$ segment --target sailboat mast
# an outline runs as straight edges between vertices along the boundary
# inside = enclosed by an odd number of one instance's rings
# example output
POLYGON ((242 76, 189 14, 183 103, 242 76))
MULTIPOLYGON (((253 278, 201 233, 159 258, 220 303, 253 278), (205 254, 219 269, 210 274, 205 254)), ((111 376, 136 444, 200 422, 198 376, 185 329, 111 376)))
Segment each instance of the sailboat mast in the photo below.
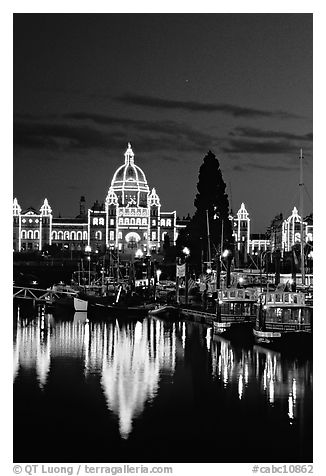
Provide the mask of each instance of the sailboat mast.
POLYGON ((210 234, 209 219, 208 210, 206 210, 207 227, 207 231, 208 249, 208 262, 211 263, 211 255, 210 238, 210 234))
POLYGON ((300 189, 300 214, 301 218, 300 227, 300 241, 301 263, 301 268, 302 284, 305 285, 305 268, 304 247, 304 239, 305 241, 304 232, 304 226, 303 219, 304 221, 303 196, 303 188, 304 184, 303 179, 303 158, 302 149, 300 149, 300 181, 299 185, 300 189))

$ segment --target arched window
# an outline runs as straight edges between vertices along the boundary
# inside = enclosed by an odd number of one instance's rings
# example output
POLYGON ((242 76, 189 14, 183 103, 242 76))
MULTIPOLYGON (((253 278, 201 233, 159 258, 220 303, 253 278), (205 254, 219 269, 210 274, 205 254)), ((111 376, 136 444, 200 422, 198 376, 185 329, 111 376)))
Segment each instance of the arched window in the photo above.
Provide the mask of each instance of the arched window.
POLYGON ((99 225, 104 225, 104 218, 99 218, 99 225))
POLYGON ((135 219, 133 218, 130 219, 130 224, 133 225, 135 225, 135 219))
POLYGON ((118 232, 118 239, 122 239, 122 232, 118 232))
POLYGON ((83 240, 85 240, 86 242, 87 238, 87 231, 83 231, 83 240))
POLYGON ((97 231, 96 233, 95 231, 95 239, 98 240, 102 240, 102 233, 101 231, 97 231))
POLYGON ((34 239, 39 239, 39 230, 35 230, 34 233, 34 239))
POLYGON ((114 239, 114 231, 110 231, 109 236, 110 241, 113 241, 114 239))
POLYGON ((141 220, 142 219, 138 218, 136 220, 136 225, 141 225, 141 220))
POLYGON ((167 219, 166 222, 166 226, 171 226, 171 219, 167 219))
POLYGON ((69 240, 69 233, 70 232, 66 231, 64 233, 64 240, 69 240))
POLYGON ((161 226, 165 226, 165 219, 161 219, 160 222, 161 226))
POLYGON ((53 240, 57 240, 57 232, 56 231, 52 231, 52 238, 53 240))
POLYGON ((21 232, 21 237, 22 239, 26 239, 26 232, 27 231, 23 230, 21 232))
POLYGON ((58 240, 63 240, 63 233, 64 232, 60 231, 58 233, 58 240))
POLYGON ((123 225, 123 218, 119 218, 119 222, 118 220, 119 225, 123 225))
POLYGON ((79 231, 77 233, 77 240, 81 241, 82 239, 82 233, 83 232, 79 231))
POLYGON ((98 218, 93 218, 93 225, 98 225, 98 218))
POLYGON ((28 239, 33 239, 33 231, 31 230, 29 230, 27 234, 28 239))
POLYGON ((142 225, 147 225, 147 219, 146 218, 142 218, 142 225))
POLYGON ((76 232, 74 231, 73 230, 70 234, 70 239, 74 241, 76 240, 76 232))
POLYGON ((125 218, 125 225, 129 225, 129 218, 125 218))

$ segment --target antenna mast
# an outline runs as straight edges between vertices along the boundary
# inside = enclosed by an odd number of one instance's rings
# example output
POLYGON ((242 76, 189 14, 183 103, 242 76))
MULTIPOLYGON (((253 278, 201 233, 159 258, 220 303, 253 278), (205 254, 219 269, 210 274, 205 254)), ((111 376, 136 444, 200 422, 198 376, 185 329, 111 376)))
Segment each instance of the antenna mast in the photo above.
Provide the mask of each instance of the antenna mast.
POLYGON ((300 150, 300 181, 299 185, 300 189, 300 213, 301 217, 300 236, 300 240, 301 262, 301 268, 302 284, 305 285, 305 268, 304 247, 304 239, 305 241, 304 232, 304 225, 303 221, 304 219, 303 212, 304 214, 303 203, 303 185, 304 187, 303 178, 303 160, 302 147, 300 150))

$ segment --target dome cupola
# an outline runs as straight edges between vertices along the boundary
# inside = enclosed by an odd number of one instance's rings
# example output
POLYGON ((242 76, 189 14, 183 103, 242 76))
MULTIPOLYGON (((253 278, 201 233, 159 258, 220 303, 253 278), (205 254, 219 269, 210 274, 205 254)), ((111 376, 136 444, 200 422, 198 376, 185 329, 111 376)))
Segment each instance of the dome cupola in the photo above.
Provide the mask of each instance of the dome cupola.
POLYGON ((145 175, 141 168, 136 165, 134 159, 135 155, 129 142, 127 149, 124 155, 125 159, 125 163, 116 170, 112 180, 110 189, 115 193, 118 198, 119 205, 126 206, 147 206, 147 194, 149 193, 149 189, 145 175))

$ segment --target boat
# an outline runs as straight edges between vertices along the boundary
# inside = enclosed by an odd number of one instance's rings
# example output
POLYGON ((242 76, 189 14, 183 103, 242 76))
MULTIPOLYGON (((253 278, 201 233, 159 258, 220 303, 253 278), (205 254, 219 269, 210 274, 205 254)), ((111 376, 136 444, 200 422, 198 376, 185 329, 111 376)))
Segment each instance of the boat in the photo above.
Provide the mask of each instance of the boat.
POLYGON ((65 310, 69 312, 83 312, 87 311, 88 305, 88 301, 78 297, 77 293, 76 295, 67 296, 61 297, 57 299, 52 303, 54 308, 54 309, 63 311, 65 310))
POLYGON ((114 318, 118 316, 124 317, 137 316, 143 316, 147 315, 148 311, 154 307, 154 304, 147 304, 142 296, 133 291, 125 291, 121 285, 116 296, 114 301, 105 302, 100 297, 97 299, 95 298, 89 301, 89 306, 88 311, 90 318, 114 318))
POLYGON ((301 292, 284 292, 274 291, 262 293, 259 298, 259 302, 257 306, 257 313, 253 333, 256 342, 267 344, 285 344, 290 345, 294 344, 298 345, 299 343, 306 344, 312 343, 312 325, 313 307, 305 302, 305 294, 301 292))
POLYGON ((256 318, 256 305, 258 297, 257 290, 251 288, 243 289, 233 287, 235 288, 228 288, 218 291, 216 307, 216 316, 213 322, 213 331, 217 334, 228 334, 232 331, 237 331, 244 332, 249 330, 250 335, 256 318))
POLYGON ((111 305, 106 305, 98 303, 94 303, 89 307, 88 313, 89 319, 114 319, 118 317, 131 318, 145 317, 151 308, 152 307, 145 304, 135 305, 125 305, 120 303, 111 305))
POLYGON ((160 304, 155 306, 155 308, 148 311, 148 314, 151 316, 169 320, 173 320, 178 319, 180 315, 180 311, 179 307, 167 304, 160 304))
POLYGON ((51 303, 51 307, 58 311, 66 311, 71 312, 80 311, 84 312, 87 311, 88 305, 87 300, 80 295, 80 289, 77 285, 76 287, 66 285, 59 283, 58 285, 54 285, 49 289, 53 291, 58 292, 58 297, 51 303))

